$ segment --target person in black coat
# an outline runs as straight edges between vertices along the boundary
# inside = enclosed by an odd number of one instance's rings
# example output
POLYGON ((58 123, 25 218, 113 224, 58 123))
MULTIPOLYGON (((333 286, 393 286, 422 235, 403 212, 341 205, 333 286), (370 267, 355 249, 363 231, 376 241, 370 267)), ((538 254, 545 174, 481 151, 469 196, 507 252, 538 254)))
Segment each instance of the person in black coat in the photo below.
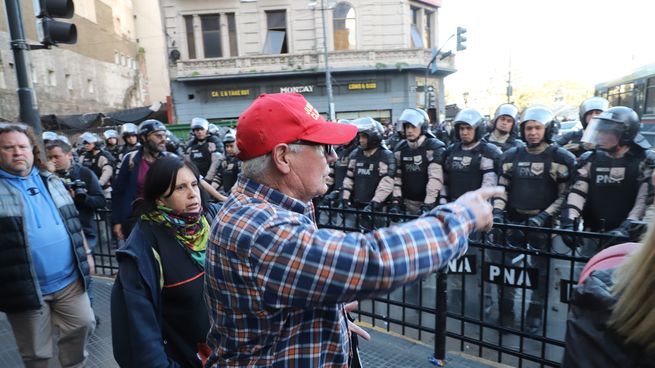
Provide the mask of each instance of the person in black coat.
MULTIPOLYGON (((653 270, 655 259, 655 227, 651 226, 641 246, 630 253, 621 265, 603 269, 600 261, 592 268, 596 269, 585 279, 587 272, 583 271, 582 283, 574 288, 571 300, 571 312, 568 319, 562 368, 591 367, 655 367, 655 294, 652 290, 655 286, 655 274, 653 270)), ((621 256, 613 253, 611 257, 606 257, 602 262, 609 263, 621 256)), ((590 263, 610 249, 630 245, 623 244, 605 250, 593 258, 590 263)))
POLYGON ((148 172, 145 183, 142 213, 126 243, 116 254, 119 265, 119 272, 114 285, 111 298, 112 334, 114 356, 120 367, 202 367, 201 357, 207 354, 205 339, 210 326, 208 311, 203 298, 205 253, 209 232, 209 223, 203 213, 203 204, 199 187, 200 178, 198 170, 194 164, 177 156, 172 155, 156 160, 148 172))
POLYGON ((49 143, 46 148, 48 160, 53 163, 55 170, 55 174, 63 180, 73 199, 80 216, 80 220, 87 243, 90 249, 94 251, 97 241, 97 229, 95 219, 95 211, 106 206, 106 201, 103 190, 99 183, 97 176, 89 169, 73 161, 72 147, 66 143, 60 140, 56 140, 49 143))

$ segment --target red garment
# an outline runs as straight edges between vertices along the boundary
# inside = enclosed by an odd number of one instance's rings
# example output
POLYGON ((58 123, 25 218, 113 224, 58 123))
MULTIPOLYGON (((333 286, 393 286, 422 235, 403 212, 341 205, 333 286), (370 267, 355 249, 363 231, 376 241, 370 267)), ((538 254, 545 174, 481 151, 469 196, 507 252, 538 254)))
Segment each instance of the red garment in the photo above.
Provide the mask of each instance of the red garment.
POLYGON ((136 198, 143 198, 144 188, 146 176, 149 170, 152 163, 148 162, 145 158, 141 158, 138 170, 137 183, 137 187, 136 198))

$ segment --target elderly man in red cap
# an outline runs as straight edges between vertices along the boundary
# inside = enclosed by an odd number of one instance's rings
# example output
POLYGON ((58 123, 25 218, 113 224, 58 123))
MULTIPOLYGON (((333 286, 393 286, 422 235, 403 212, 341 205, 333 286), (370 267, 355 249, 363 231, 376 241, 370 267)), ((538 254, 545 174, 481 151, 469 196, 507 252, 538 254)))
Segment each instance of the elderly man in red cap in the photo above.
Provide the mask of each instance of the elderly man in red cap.
POLYGON ((468 235, 473 231, 488 229, 492 225, 491 207, 486 200, 499 193, 497 188, 489 188, 465 194, 455 203, 438 207, 414 221, 364 234, 317 228, 311 199, 327 192, 328 165, 337 159, 331 146, 352 141, 358 130, 352 125, 326 122, 312 105, 300 94, 263 94, 239 117, 236 141, 243 164, 242 173, 216 218, 207 248, 206 295, 212 326, 207 339, 211 352, 207 367, 347 367, 351 355, 350 330, 367 338, 365 331, 348 323, 345 313, 347 303, 383 294, 437 270, 466 251, 468 235))

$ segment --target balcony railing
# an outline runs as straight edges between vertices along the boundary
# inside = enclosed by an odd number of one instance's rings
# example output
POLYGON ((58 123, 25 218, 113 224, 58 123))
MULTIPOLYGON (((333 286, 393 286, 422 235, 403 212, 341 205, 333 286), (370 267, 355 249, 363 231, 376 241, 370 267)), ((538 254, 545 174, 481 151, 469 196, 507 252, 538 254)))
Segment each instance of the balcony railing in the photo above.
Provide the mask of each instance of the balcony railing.
MULTIPOLYGON (((172 68, 174 79, 185 78, 222 76, 230 76, 254 74, 277 73, 307 72, 324 70, 325 65, 322 53, 303 53, 296 54, 255 55, 244 57, 220 58, 178 61, 176 67, 172 68)), ((427 65, 431 57, 431 50, 425 49, 397 49, 393 50, 354 50, 329 52, 329 65, 333 71, 359 69, 401 69, 427 65)), ((450 57, 438 62, 439 67, 443 69, 454 69, 454 58, 450 57)))

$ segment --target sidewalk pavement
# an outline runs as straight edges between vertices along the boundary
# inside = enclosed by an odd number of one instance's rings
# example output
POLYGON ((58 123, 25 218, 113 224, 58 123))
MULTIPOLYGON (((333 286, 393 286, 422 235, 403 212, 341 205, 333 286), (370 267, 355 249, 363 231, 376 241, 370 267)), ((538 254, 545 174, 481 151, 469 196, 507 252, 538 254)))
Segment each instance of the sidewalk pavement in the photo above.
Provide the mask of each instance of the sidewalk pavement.
MULTIPOLYGON (((408 338, 374 328, 363 326, 371 335, 371 341, 367 342, 360 338, 360 349, 364 368, 373 367, 377 368, 390 367, 436 367, 428 360, 432 355, 432 347, 408 338)), ((89 356, 87 367, 92 368, 113 368, 118 366, 113 357, 112 350, 109 302, 113 279, 97 277, 94 280, 94 309, 100 319, 100 323, 92 337, 88 348, 89 356)), ((0 312, 0 368, 18 368, 23 367, 9 323, 4 314, 0 312)), ((479 368, 506 367, 499 364, 457 352, 448 352, 446 359, 446 366, 456 368, 479 368)))

